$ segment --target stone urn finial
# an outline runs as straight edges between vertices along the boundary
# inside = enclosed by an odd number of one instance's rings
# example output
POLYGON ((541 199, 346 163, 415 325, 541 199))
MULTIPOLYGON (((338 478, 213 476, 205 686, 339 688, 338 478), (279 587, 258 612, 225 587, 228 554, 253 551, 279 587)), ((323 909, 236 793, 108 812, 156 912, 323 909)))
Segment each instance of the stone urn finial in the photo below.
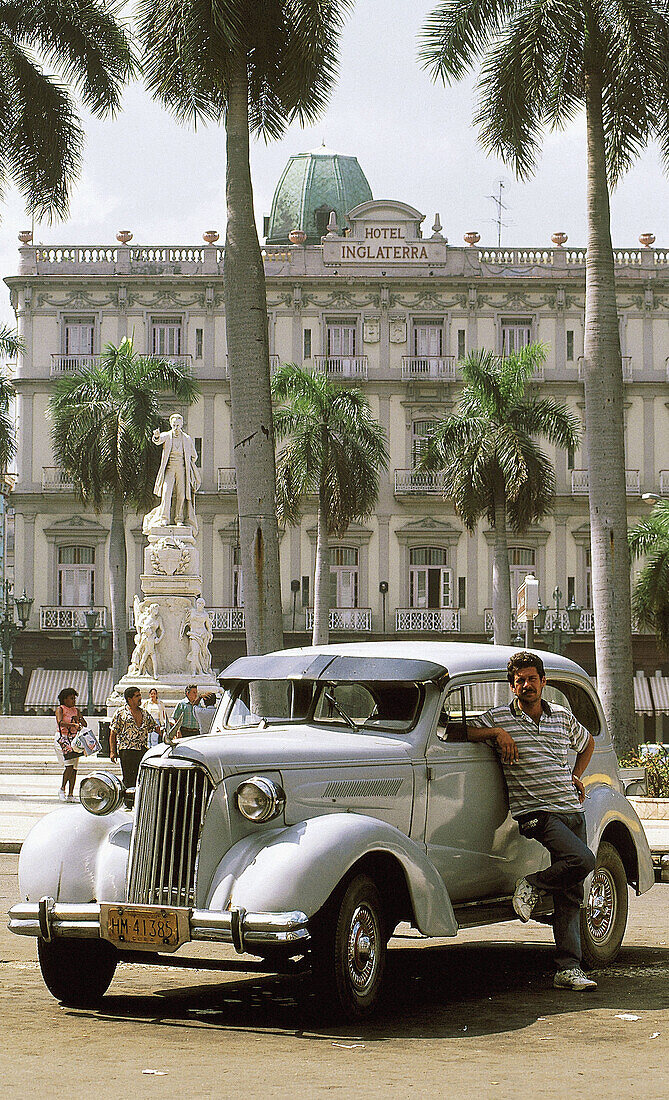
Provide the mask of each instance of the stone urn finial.
POLYGON ((655 242, 656 238, 654 234, 650 233, 644 233, 639 236, 639 241, 643 247, 648 248, 652 247, 655 242))
POLYGON ((336 213, 333 209, 330 213, 329 219, 327 227, 327 232, 325 236, 326 239, 338 238, 338 230, 336 213))
POLYGON ((212 245, 216 243, 219 239, 219 233, 214 230, 207 230, 203 235, 203 239, 208 245, 212 245))
POLYGON ((32 241, 33 235, 31 230, 24 230, 18 233, 18 238, 21 243, 25 246, 29 245, 32 241))
POLYGON ((551 235, 552 242, 558 247, 563 247, 568 240, 568 235, 563 232, 557 232, 551 235))
POLYGON ((127 230, 119 230, 116 235, 116 239, 123 245, 127 245, 133 238, 133 233, 127 230))
POLYGON ((480 235, 475 231, 472 231, 465 233, 463 239, 470 247, 474 247, 480 240, 480 235))
POLYGON ((296 246, 302 246, 306 243, 307 235, 303 229, 297 228, 290 231, 288 235, 289 241, 296 246))

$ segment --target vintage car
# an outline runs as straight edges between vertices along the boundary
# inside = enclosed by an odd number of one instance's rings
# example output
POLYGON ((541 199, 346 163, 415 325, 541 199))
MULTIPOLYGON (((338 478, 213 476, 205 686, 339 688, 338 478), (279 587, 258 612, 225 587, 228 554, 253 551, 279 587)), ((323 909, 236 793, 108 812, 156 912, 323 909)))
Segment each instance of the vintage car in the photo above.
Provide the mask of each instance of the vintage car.
MULTIPOLYGON (((52 994, 71 1006, 97 1003, 111 983, 117 961, 165 961, 170 952, 187 953, 191 940, 229 945, 263 960, 268 970, 301 965, 328 994, 322 1001, 352 1020, 372 1011, 380 993, 388 941, 399 922, 408 922, 427 937, 455 937, 460 928, 516 918, 510 900, 517 878, 548 865, 548 852, 536 842, 522 837, 510 815, 502 770, 492 746, 466 740, 466 728, 485 708, 510 698, 505 668, 511 649, 486 645, 419 642, 315 646, 238 659, 220 675, 224 695, 210 734, 152 748, 143 758, 137 789, 125 792, 116 776, 101 771, 81 781, 81 806, 60 808, 37 824, 22 847, 19 866, 20 902, 10 910, 9 928, 18 934, 35 936, 43 978, 52 994)), ((547 699, 570 708, 594 736, 596 747, 585 781, 588 838, 598 862, 585 887, 582 932, 585 962, 599 967, 616 957, 625 931, 629 883, 639 895, 654 883, 651 859, 642 825, 624 796, 600 702, 588 676, 571 660, 546 652, 547 699)), ((537 918, 550 922, 548 895, 537 918)))

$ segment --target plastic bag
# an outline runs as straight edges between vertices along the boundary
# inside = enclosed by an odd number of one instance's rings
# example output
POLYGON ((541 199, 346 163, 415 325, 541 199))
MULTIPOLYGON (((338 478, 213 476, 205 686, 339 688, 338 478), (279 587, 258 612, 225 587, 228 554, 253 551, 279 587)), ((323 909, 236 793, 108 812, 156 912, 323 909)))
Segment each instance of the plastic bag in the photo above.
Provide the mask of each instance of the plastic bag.
POLYGON ((93 755, 99 752, 101 747, 99 741, 91 729, 83 728, 72 738, 72 746, 74 750, 82 753, 87 756, 93 755))

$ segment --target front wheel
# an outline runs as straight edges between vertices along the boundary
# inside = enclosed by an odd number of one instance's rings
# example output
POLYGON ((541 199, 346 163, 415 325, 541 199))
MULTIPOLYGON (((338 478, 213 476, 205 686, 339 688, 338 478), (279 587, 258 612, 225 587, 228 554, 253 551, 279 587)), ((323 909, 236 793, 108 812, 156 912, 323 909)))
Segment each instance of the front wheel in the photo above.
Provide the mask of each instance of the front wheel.
POLYGON ((609 842, 602 841, 599 847, 589 892, 585 906, 581 913, 581 935, 583 959, 591 968, 611 963, 618 955, 625 931, 628 911, 628 888, 625 870, 617 850, 609 842))
POLYGON ((372 1014, 378 1003, 385 968, 387 935, 383 903, 377 887, 369 876, 362 874, 352 879, 343 892, 334 899, 316 933, 312 949, 312 967, 321 1011, 334 1010, 335 1014, 349 1020, 359 1020, 372 1014))
POLYGON ((112 944, 100 939, 91 940, 62 938, 50 941, 38 938, 37 943, 39 964, 45 984, 54 997, 69 1007, 94 1007, 101 999, 107 990, 113 978, 118 959, 118 952, 112 944))

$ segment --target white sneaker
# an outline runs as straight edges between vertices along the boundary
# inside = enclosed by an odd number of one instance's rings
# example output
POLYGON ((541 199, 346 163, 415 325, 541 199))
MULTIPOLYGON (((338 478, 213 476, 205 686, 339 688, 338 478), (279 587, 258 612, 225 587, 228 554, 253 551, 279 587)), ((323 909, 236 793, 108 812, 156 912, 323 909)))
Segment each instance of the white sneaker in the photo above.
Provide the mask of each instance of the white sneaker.
POLYGON ((60 801, 65 802, 66 800, 66 794, 64 790, 60 789, 58 793, 58 797, 60 801))
POLYGON ((586 976, 582 969, 578 967, 558 971, 555 975, 553 983, 554 987, 560 989, 568 989, 574 991, 583 991, 592 990, 597 988, 597 983, 586 976))
POLYGON ((79 800, 72 794, 67 796, 66 801, 69 803, 75 803, 79 800))
POLYGON ((533 911, 540 898, 540 894, 538 890, 529 883, 526 878, 521 878, 516 884, 515 892, 512 899, 512 903, 514 910, 523 923, 529 921, 533 911))

